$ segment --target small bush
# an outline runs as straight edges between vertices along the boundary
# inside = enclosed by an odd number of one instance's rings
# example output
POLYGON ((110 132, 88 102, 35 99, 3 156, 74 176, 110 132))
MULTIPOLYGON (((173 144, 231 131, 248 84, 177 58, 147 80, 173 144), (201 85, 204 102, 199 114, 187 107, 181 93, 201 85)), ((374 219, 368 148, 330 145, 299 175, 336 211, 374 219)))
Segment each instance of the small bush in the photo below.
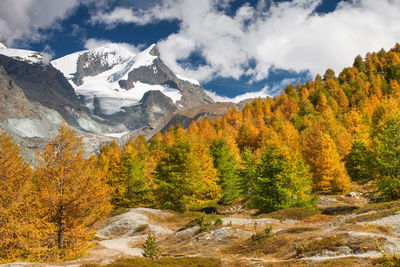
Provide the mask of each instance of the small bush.
POLYGON ((218 217, 214 222, 214 225, 217 226, 221 226, 223 223, 222 219, 218 217))
POLYGON ((257 242, 265 239, 269 237, 270 237, 272 231, 272 227, 273 226, 269 225, 264 230, 260 232, 256 232, 252 237, 252 241, 257 242))
POLYGON ((197 224, 202 232, 207 231, 215 227, 220 226, 223 224, 222 220, 218 215, 214 214, 202 214, 200 218, 196 219, 197 223, 197 224))

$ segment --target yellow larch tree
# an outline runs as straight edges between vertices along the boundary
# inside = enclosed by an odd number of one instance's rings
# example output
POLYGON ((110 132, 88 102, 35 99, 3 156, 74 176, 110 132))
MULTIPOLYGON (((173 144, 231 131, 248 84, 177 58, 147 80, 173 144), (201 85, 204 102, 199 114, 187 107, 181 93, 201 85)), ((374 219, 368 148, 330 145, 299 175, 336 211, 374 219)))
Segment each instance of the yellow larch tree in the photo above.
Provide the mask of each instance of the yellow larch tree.
POLYGON ((52 246, 57 256, 62 257, 70 257, 79 253, 88 247, 89 241, 93 233, 92 228, 93 224, 107 214, 110 210, 109 190, 101 171, 95 167, 95 163, 94 158, 85 159, 81 139, 77 138, 76 133, 63 124, 58 130, 58 134, 51 139, 46 146, 42 154, 38 155, 39 164, 35 170, 35 174, 39 198, 40 198, 42 213, 49 218, 48 222, 54 230, 54 234, 49 237, 49 242, 48 246, 52 246))
POLYGON ((13 143, 11 137, 4 132, 0 132, 0 263, 21 260, 41 260, 47 257, 46 250, 43 246, 43 242, 46 236, 46 226, 44 222, 37 212, 38 202, 34 195, 31 181, 32 177, 32 172, 28 164, 23 163, 18 146, 13 143))
POLYGON ((305 151, 305 157, 311 168, 313 176, 314 189, 320 192, 326 193, 347 192, 350 188, 350 179, 346 171, 344 164, 341 160, 334 141, 328 134, 317 130, 310 135, 305 151))

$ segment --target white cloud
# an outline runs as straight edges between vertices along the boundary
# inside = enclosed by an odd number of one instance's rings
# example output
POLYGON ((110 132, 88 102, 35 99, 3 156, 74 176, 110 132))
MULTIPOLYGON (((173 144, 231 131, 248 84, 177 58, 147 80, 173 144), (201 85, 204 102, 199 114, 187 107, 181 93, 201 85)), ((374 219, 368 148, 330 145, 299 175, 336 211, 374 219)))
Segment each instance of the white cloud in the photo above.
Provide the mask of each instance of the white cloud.
POLYGON ((29 40, 29 42, 40 40, 43 36, 37 32, 39 28, 58 27, 56 20, 66 17, 73 8, 78 4, 79 0, 16 0, 0 0, 0 39, 5 39, 11 46, 16 39, 20 41, 29 40))
MULTIPOLYGON (((90 38, 85 41, 84 47, 89 50, 108 45, 112 45, 116 43, 109 40, 101 39, 90 38)), ((121 46, 135 54, 139 53, 142 49, 144 47, 140 46, 136 47, 136 46, 126 43, 117 43, 121 46)))
POLYGON ((109 13, 98 13, 92 18, 92 22, 114 26, 119 23, 132 23, 143 25, 163 20, 176 19, 180 21, 180 30, 159 43, 162 59, 176 72, 203 82, 211 79, 216 76, 238 78, 245 74, 252 75, 254 80, 260 80, 267 77, 271 67, 286 69, 298 72, 309 70, 311 74, 322 73, 328 68, 333 68, 337 73, 344 67, 352 64, 354 57, 358 54, 364 55, 367 51, 375 51, 382 48, 388 49, 400 40, 400 0, 355 0, 340 3, 334 12, 326 14, 316 14, 315 9, 323 0, 297 0, 276 3, 271 1, 259 1, 256 7, 244 4, 233 16, 228 16, 222 11, 231 1, 203 0, 165 0, 152 8, 144 10, 119 7, 109 13), (177 63, 187 58, 193 53, 198 53, 204 57, 206 65, 194 68, 177 63), (249 61, 254 63, 249 69, 249 61))
POLYGON ((241 101, 248 99, 260 97, 264 98, 272 95, 267 92, 269 92, 268 87, 266 87, 262 89, 262 90, 254 92, 249 92, 230 98, 231 97, 221 96, 219 95, 215 92, 206 90, 207 95, 209 95, 214 101, 219 102, 229 102, 238 103, 241 101))
POLYGON ((284 79, 278 83, 275 84, 271 87, 266 86, 260 90, 258 91, 251 92, 247 92, 243 94, 232 97, 221 96, 217 94, 217 93, 213 91, 205 90, 208 96, 210 96, 214 101, 219 102, 231 102, 238 103, 241 101, 248 99, 260 97, 263 98, 270 97, 282 91, 283 88, 286 88, 286 86, 292 83, 292 84, 296 82, 296 79, 292 78, 286 78, 288 79, 284 79))

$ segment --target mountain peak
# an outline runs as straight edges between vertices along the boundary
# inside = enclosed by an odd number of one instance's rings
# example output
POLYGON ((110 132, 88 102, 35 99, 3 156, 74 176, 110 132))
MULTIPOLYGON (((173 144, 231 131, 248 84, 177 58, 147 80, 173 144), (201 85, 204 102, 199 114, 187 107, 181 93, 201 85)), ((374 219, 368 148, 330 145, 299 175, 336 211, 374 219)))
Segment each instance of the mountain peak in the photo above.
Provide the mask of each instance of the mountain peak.
POLYGON ((151 49, 149 52, 149 54, 153 56, 160 57, 159 51, 157 45, 153 44, 148 48, 152 48, 151 49))

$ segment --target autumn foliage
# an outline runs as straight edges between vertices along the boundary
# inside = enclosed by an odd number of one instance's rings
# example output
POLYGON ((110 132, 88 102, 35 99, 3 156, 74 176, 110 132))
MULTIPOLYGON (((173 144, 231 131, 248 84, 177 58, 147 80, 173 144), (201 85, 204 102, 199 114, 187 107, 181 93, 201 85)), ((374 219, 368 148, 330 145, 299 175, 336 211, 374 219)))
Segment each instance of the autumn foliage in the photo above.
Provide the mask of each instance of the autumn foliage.
POLYGON ((38 155, 39 164, 35 171, 35 183, 37 187, 37 192, 41 207, 40 211, 47 219, 47 223, 54 232, 49 238, 50 243, 56 252, 63 256, 72 256, 84 250, 87 246, 92 234, 90 228, 97 221, 109 213, 109 194, 102 171, 97 169, 94 158, 85 159, 82 147, 82 141, 76 137, 76 133, 63 124, 59 129, 58 133, 53 139, 49 141, 42 154, 38 155))
POLYGON ((129 140, 123 145, 113 142, 103 147, 99 155, 85 158, 81 144, 75 133, 63 125, 38 158, 39 164, 33 171, 20 157, 18 148, 5 133, 0 133, 0 261, 12 261, 22 259, 41 260, 51 257, 66 257, 76 255, 88 247, 94 223, 105 215, 113 207, 156 207, 181 211, 194 210, 239 202, 263 212, 292 207, 312 207, 317 194, 341 194, 351 190, 351 181, 370 182, 375 186, 371 196, 375 201, 387 201, 400 199, 400 121, 400 46, 398 43, 393 49, 356 57, 353 66, 344 69, 337 75, 331 69, 304 84, 289 85, 275 98, 255 99, 239 108, 230 109, 224 116, 213 121, 205 119, 194 122, 186 130, 179 126, 172 127, 163 134, 159 133, 147 142, 143 136, 129 140))
POLYGON ((81 141, 72 130, 63 124, 53 139, 49 141, 42 154, 38 155, 39 164, 33 173, 29 165, 25 164, 19 154, 19 150, 6 133, 0 133, 0 262, 22 260, 42 261, 47 259, 68 258, 78 254, 87 248, 93 233, 92 228, 93 224, 110 212, 109 190, 106 185, 103 173, 97 167, 95 158, 85 159, 81 141))

